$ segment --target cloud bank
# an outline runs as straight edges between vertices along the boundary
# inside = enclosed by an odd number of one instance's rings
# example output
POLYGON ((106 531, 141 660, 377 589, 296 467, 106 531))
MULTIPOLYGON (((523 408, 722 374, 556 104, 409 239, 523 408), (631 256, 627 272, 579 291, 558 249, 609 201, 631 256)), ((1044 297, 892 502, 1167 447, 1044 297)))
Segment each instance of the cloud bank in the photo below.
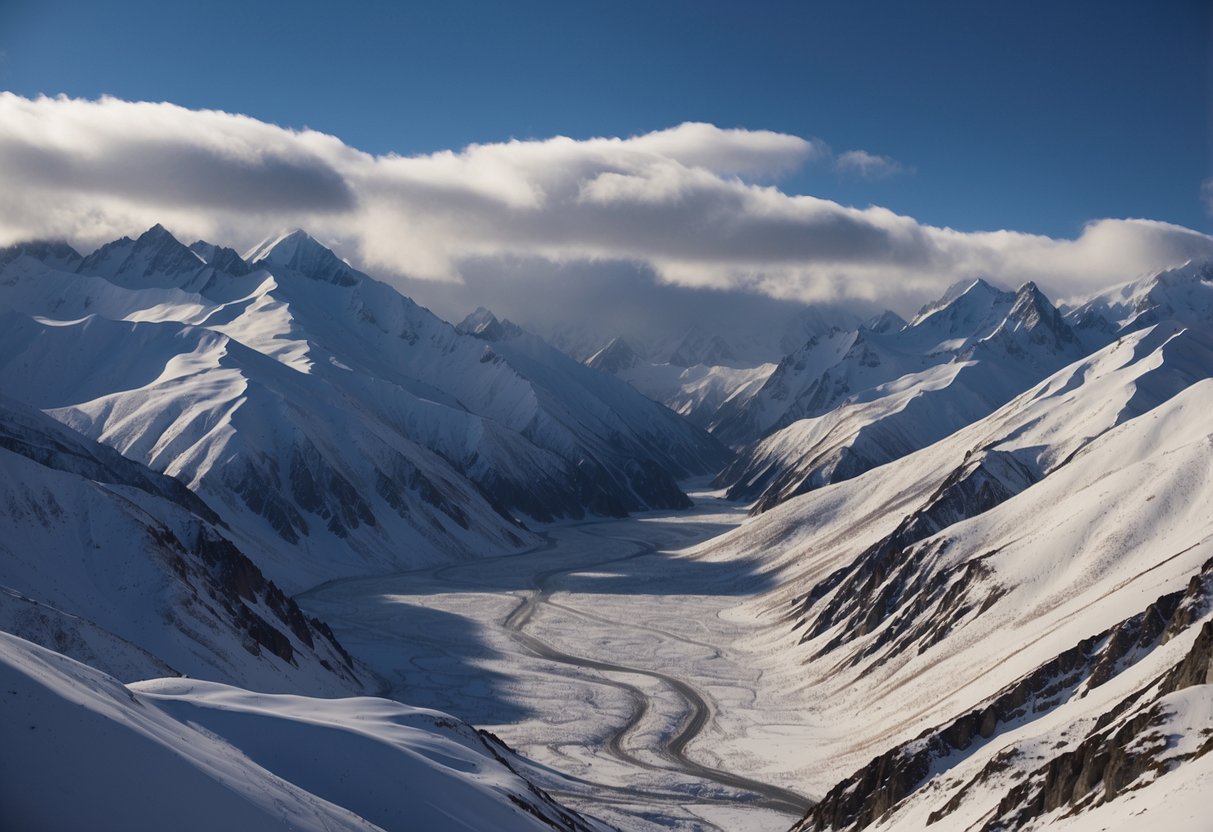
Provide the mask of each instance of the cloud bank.
MULTIPOLYGON (((318 131, 286 129, 242 115, 112 99, 27 98, 0 92, 0 245, 37 237, 62 237, 84 247, 161 222, 180 235, 245 245, 282 227, 304 226, 373 273, 434 281, 460 281, 462 264, 526 258, 557 264, 609 262, 631 264, 672 285, 746 291, 806 301, 876 299, 891 305, 917 303, 959 279, 981 275, 1013 285, 1031 278, 1058 296, 1067 296, 1213 253, 1213 238, 1179 226, 1139 219, 1102 219, 1089 223, 1076 239, 1057 239, 1005 230, 971 233, 930 226, 880 207, 854 208, 811 196, 786 193, 773 184, 782 175, 831 156, 822 142, 768 131, 728 129, 693 122, 635 137, 512 141, 415 156, 370 155, 318 131)), ((835 164, 875 176, 897 163, 861 150, 835 156, 835 164)))

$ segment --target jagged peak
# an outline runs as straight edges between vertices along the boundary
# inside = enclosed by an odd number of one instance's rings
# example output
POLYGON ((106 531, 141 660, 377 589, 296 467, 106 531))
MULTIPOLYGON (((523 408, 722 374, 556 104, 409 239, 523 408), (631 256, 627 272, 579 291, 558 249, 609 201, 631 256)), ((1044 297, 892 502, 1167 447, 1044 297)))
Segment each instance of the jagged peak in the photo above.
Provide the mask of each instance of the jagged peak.
POLYGON ((881 334, 899 331, 907 325, 906 320, 892 310, 885 310, 861 325, 861 329, 881 334))
POLYGON ((253 269, 234 249, 207 242, 203 240, 198 240, 187 247, 206 263, 219 271, 236 276, 240 276, 248 273, 253 269))
POLYGON ((90 257, 94 256, 103 251, 129 247, 137 247, 143 249, 150 247, 162 247, 173 244, 186 248, 172 233, 160 223, 157 223, 133 239, 125 235, 101 246, 92 253, 90 257))
POLYGON ((498 321, 496 316, 489 308, 482 306, 478 306, 474 311, 466 316, 458 327, 471 326, 476 326, 485 323, 494 323, 498 321))
POLYGON ((242 258, 251 264, 269 259, 277 260, 283 258, 288 259, 302 245, 312 244, 320 248, 325 248, 302 229, 298 227, 274 233, 268 236, 243 254, 242 258))
POLYGON ((1060 353, 1072 347, 1077 341, 1075 334, 1059 310, 1033 282, 1027 281, 1016 291, 1014 303, 1003 321, 989 339, 995 339, 1018 332, 1028 338, 1030 342, 1043 345, 1055 353, 1060 353))
POLYGON ((285 232, 270 236, 244 254, 243 260, 252 265, 289 270, 309 278, 341 286, 354 286, 365 276, 331 250, 299 227, 285 232))
POLYGON ((940 312, 963 305, 987 304, 1003 297, 1010 297, 1010 293, 1005 292, 983 278, 979 277, 974 279, 968 279, 955 283, 937 300, 923 306, 909 324, 913 326, 940 312))
POLYGON ((138 237, 139 242, 145 240, 153 241, 170 239, 176 242, 176 238, 161 223, 157 222, 138 237))
POLYGON ((142 284, 145 278, 156 276, 175 278, 196 273, 207 264, 202 258, 183 244, 162 225, 157 223, 133 240, 126 236, 101 246, 81 261, 78 268, 80 273, 100 276, 133 285, 142 284))
POLYGON ((522 335, 522 329, 508 320, 501 320, 487 308, 481 306, 464 318, 455 328, 458 332, 487 341, 498 341, 522 335))
POLYGON ((585 361, 586 366, 613 374, 617 373, 635 366, 639 358, 628 342, 620 336, 616 336, 605 346, 585 361))
POLYGON ((1018 288, 1015 297, 1015 301, 1008 315, 1008 319, 1022 321, 1025 325, 1033 326, 1042 320, 1046 320, 1055 325, 1062 325, 1060 314, 1057 309, 1033 281, 1028 281, 1018 288))
POLYGON ((201 263, 203 259, 176 238, 169 230, 159 223, 157 223, 141 234, 134 242, 133 251, 153 250, 162 251, 172 251, 182 256, 187 252, 201 263))
POLYGON ((73 247, 63 240, 52 240, 40 239, 22 242, 0 249, 0 265, 4 265, 23 255, 31 257, 49 266, 70 271, 74 269, 83 258, 73 247))

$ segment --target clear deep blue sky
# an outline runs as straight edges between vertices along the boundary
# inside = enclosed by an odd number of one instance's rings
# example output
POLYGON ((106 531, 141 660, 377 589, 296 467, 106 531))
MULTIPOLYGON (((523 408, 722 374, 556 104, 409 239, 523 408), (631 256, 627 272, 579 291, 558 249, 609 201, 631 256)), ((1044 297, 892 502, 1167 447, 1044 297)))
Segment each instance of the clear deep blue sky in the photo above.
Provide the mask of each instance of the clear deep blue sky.
POLYGON ((514 138, 634 134, 692 120, 818 136, 839 151, 855 148, 892 156, 914 172, 874 183, 838 176, 824 166, 809 167, 782 187, 858 205, 880 204, 928 222, 966 230, 1006 228, 1070 236, 1089 218, 1148 217, 1211 230, 1199 184, 1211 174, 1213 0, 966 2, 517 2, 232 2, 0 0, 0 87, 22 94, 111 95, 241 112, 285 126, 319 128, 367 151, 412 153, 514 138))

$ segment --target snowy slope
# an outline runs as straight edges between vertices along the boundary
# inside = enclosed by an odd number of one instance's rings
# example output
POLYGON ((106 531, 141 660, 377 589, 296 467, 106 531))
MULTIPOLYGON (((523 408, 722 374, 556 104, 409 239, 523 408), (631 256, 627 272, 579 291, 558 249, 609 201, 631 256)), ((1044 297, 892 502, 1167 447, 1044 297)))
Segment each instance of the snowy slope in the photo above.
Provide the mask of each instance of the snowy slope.
POLYGON ((499 360, 526 381, 540 408, 525 430, 529 437, 548 437, 555 447, 579 448, 578 469, 597 468, 596 477, 610 477, 618 483, 614 490, 631 491, 646 504, 673 507, 689 505, 670 478, 679 479, 716 470, 728 456, 726 450, 707 434, 643 396, 626 383, 578 363, 544 341, 507 321, 501 322, 485 309, 461 323, 459 329, 488 345, 480 360, 499 360))
POLYGON ((770 637, 772 683, 802 688, 820 731, 808 754, 806 791, 826 795, 801 828, 999 829, 1051 822, 1111 800, 1122 823, 1135 808, 1121 791, 1144 786, 1182 794, 1208 766, 1207 720, 1195 702, 1207 699, 1213 590, 1213 424, 1213 337, 1171 322, 1135 332, 1049 377, 995 412, 935 444, 849 480, 789 500, 701 551, 707 559, 761 552, 780 583, 755 608, 783 623, 770 637), (1196 761, 1182 778, 1157 762, 1168 756, 1196 761), (1169 734, 1183 737, 1182 753, 1159 741, 1169 734))
POLYGON ((1117 286, 1065 306, 1065 316, 1075 331, 1094 347, 1102 346, 1122 334, 1153 325, 1166 320, 1175 320, 1190 326, 1206 326, 1213 317, 1213 262, 1190 262, 1184 265, 1117 286))
POLYGON ((514 772, 507 748, 449 716, 380 699, 323 699, 253 693, 234 687, 190 680, 160 679, 127 686, 89 667, 0 632, 0 732, 5 738, 5 753, 0 755, 0 826, 6 829, 241 830, 514 830, 587 830, 598 827, 556 804, 514 772))
POLYGON ((271 690, 298 690, 330 695, 362 690, 360 672, 324 624, 306 617, 228 538, 213 512, 177 481, 152 472, 109 449, 86 440, 44 414, 0 398, 0 599, 0 623, 5 628, 129 680, 179 672, 271 690))
POLYGON ((481 493, 446 462, 353 405, 318 374, 301 373, 214 330, 168 322, 127 322, 92 316, 76 322, 50 324, 18 313, 0 314, 0 377, 34 406, 46 409, 77 430, 189 485, 249 540, 267 541, 266 558, 258 562, 292 590, 333 576, 411 566, 478 545, 497 551, 526 543, 531 537, 497 512, 481 493))
POLYGON ((674 479, 718 469, 726 453, 710 436, 614 380, 580 366, 540 342, 497 350, 476 336, 464 335, 387 286, 368 278, 299 231, 265 242, 245 259, 201 241, 188 250, 158 226, 137 239, 110 243, 77 264, 79 274, 52 268, 27 252, 10 257, 0 276, 0 315, 4 316, 0 379, 13 394, 200 492, 241 534, 260 539, 270 529, 283 542, 268 569, 291 590, 336 576, 411 567, 452 557, 515 550, 536 543, 513 514, 545 520, 688 504, 674 479))
POLYGON ((1086 350, 1058 312, 1033 284, 1026 284, 1013 294, 999 291, 978 280, 965 289, 926 309, 909 324, 896 330, 887 319, 852 333, 836 331, 828 338, 815 340, 781 364, 764 387, 715 429, 720 433, 748 429, 763 430, 786 422, 786 426, 745 448, 717 480, 728 487, 730 498, 757 500, 756 510, 765 510, 797 494, 854 476, 926 446, 984 416, 1042 378, 1083 355, 1086 350))

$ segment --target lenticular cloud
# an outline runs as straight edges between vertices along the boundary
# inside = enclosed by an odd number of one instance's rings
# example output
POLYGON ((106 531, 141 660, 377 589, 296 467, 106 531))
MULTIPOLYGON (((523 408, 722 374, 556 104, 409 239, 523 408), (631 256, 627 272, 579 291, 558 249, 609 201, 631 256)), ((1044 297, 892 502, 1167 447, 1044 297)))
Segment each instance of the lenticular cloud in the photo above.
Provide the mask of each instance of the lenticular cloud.
MULTIPOLYGON (((879 207, 855 208, 811 196, 790 194, 771 184, 778 176, 831 156, 822 142, 768 131, 729 129, 694 122, 629 138, 517 140, 416 156, 371 155, 317 131, 287 129, 241 115, 114 99, 27 98, 0 92, 0 171, 7 185, 0 197, 0 243, 55 236, 85 246, 162 221, 181 233, 247 244, 283 226, 305 226, 381 274, 435 280, 459 280, 461 262, 524 257, 554 262, 619 261, 645 265, 664 281, 688 286, 747 290, 803 300, 930 295, 959 279, 979 274, 1011 284, 1033 279, 1062 297, 1213 253, 1213 237, 1167 223, 1131 219, 1094 221, 1072 241, 1003 230, 970 234, 928 225, 879 207)), ((835 160, 874 157, 861 151, 848 151, 835 160)))

